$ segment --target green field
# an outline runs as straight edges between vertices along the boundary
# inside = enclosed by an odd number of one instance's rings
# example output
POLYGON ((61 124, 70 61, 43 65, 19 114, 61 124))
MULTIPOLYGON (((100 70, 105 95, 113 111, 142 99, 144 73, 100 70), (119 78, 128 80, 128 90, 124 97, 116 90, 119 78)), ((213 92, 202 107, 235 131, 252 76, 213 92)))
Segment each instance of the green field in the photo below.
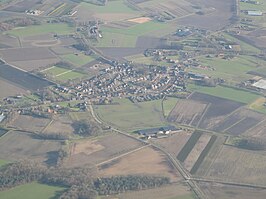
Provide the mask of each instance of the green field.
POLYGON ((249 51, 253 52, 260 53, 260 49, 257 48, 245 42, 234 37, 228 34, 224 33, 223 34, 223 35, 227 40, 238 43, 243 51, 249 51))
POLYGON ((211 68, 209 69, 193 68, 189 68, 189 71, 193 72, 207 75, 216 78, 223 78, 229 84, 234 84, 232 85, 239 83, 244 80, 246 80, 252 77, 253 76, 246 73, 257 68, 258 64, 259 64, 257 60, 255 58, 248 56, 239 56, 228 60, 226 59, 219 58, 215 57, 213 58, 201 57, 199 59, 200 63, 204 66, 208 66, 211 68))
POLYGON ((62 55, 61 58, 70 62, 74 65, 78 67, 86 64, 94 60, 94 57, 85 55, 83 54, 77 54, 79 55, 72 54, 68 54, 66 55, 62 55))
POLYGON ((161 104, 161 100, 152 101, 139 103, 133 103, 127 99, 116 99, 115 102, 119 104, 109 105, 98 105, 94 107, 95 111, 100 118, 104 121, 119 128, 132 131, 134 130, 154 127, 165 126, 166 124, 163 116, 161 104))
POLYGON ((150 21, 150 22, 143 23, 141 24, 137 24, 128 28, 122 28, 124 29, 118 28, 102 27, 101 29, 103 37, 103 38, 99 39, 99 41, 96 45, 99 47, 134 47, 139 36, 147 35, 152 36, 157 36, 162 32, 163 34, 167 34, 172 31, 172 27, 168 24, 150 21), (169 30, 166 33, 165 30, 169 30))
POLYGON ((83 7, 84 7, 91 11, 98 13, 116 13, 114 14, 121 13, 139 13, 135 10, 134 10, 127 6, 126 5, 123 0, 109 1, 108 2, 105 6, 99 6, 88 3, 84 3, 86 2, 86 0, 82 0, 85 1, 79 5, 83 7))
POLYGON ((62 81, 71 80, 75 79, 82 78, 87 75, 85 75, 85 74, 71 70, 72 69, 61 68, 63 67, 60 67, 54 66, 44 71, 44 73, 49 74, 51 74, 55 80, 62 81))
POLYGON ((177 98, 173 98, 169 97, 171 98, 166 98, 163 102, 164 116, 167 117, 175 106, 178 100, 177 98))
POLYGON ((45 185, 37 183, 32 183, 28 184, 22 185, 16 187, 9 190, 4 191, 0 192, 0 198, 3 199, 37 199, 35 198, 42 199, 50 199, 55 197, 57 193, 64 190, 64 188, 45 185))
POLYGON ((195 85, 188 85, 188 89, 192 91, 196 91, 202 93, 211 95, 235 101, 243 103, 248 104, 254 101, 260 97, 261 97, 260 95, 256 94, 246 91, 221 86, 213 87, 206 87, 195 85))
POLYGON ((52 33, 56 34, 63 35, 74 33, 74 28, 69 26, 66 24, 62 24, 56 23, 58 24, 47 24, 37 25, 25 27, 17 28, 7 32, 8 33, 15 36, 20 37, 24 37, 28 36, 39 35, 43 34, 52 33))
POLYGON ((8 164, 9 162, 10 164, 10 162, 0 159, 0 167, 1 167, 8 164))
POLYGON ((165 61, 157 61, 153 60, 153 57, 147 57, 142 54, 136 54, 138 55, 134 55, 125 57, 128 61, 133 61, 131 62, 137 63, 149 65, 167 66, 171 66, 172 64, 164 62, 165 61))

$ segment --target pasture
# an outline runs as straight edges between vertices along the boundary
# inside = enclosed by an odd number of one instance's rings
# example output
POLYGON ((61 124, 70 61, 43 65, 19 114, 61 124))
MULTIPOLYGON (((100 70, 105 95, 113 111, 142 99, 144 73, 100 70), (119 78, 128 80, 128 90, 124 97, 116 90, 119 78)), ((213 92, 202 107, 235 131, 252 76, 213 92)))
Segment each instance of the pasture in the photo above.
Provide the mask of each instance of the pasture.
POLYGON ((64 166, 69 167, 75 167, 87 165, 94 166, 100 164, 113 158, 115 158, 143 146, 143 144, 129 137, 114 133, 110 133, 103 136, 100 136, 96 138, 78 140, 74 141, 69 144, 69 149, 70 153, 69 158, 65 161, 64 166))
POLYGON ((86 74, 81 73, 71 69, 62 68, 62 67, 53 66, 53 67, 46 69, 43 72, 49 76, 47 77, 51 76, 52 79, 60 81, 64 81, 76 79, 82 78, 86 76, 86 74))
POLYGON ((91 56, 89 56, 82 54, 68 54, 66 55, 62 55, 61 58, 66 60, 74 65, 78 67, 86 64, 94 60, 95 60, 95 58, 91 56))
POLYGON ((59 192, 64 191, 64 188, 60 187, 52 186, 41 184, 34 182, 35 183, 31 183, 17 186, 11 189, 3 191, 0 192, 0 195, 1 199, 37 199, 35 198, 44 199, 49 199, 54 198, 57 194, 59 192))
POLYGON ((223 86, 209 87, 200 86, 196 85, 190 85, 188 86, 189 90, 198 92, 203 94, 215 96, 216 97, 234 101, 237 102, 245 104, 248 104, 253 102, 260 97, 260 95, 247 91, 223 86))
POLYGON ((250 71, 255 70, 258 66, 259 63, 255 58, 247 56, 240 56, 230 59, 225 59, 217 57, 208 58, 204 57, 200 57, 199 60, 201 64, 201 65, 209 67, 208 69, 196 68, 195 67, 188 69, 194 72, 204 74, 213 77, 218 78, 222 78, 227 81, 227 83, 231 84, 235 84, 252 77, 253 76, 247 73, 250 71))
POLYGON ((244 150, 233 147, 227 146, 223 146, 217 157, 212 164, 212 165, 208 172, 207 176, 211 178, 217 178, 224 179, 228 181, 242 182, 246 183, 266 185, 265 171, 265 167, 266 159, 265 152, 258 153, 257 151, 244 150))
POLYGON ((1 151, 0 158, 9 161, 18 161, 28 159, 49 165, 54 165, 56 161, 57 151, 61 148, 61 144, 59 141, 43 140, 31 133, 24 132, 20 131, 11 131, 0 139, 0 149, 1 151))
POLYGON ((146 147, 139 150, 112 161, 105 164, 100 165, 99 172, 100 176, 105 176, 128 175, 139 175, 143 174, 148 175, 156 175, 165 176, 170 178, 172 182, 178 182, 182 177, 178 173, 177 175, 175 170, 172 166, 170 162, 168 162, 167 157, 159 152, 150 147, 146 147))
POLYGON ((133 103, 127 99, 116 99, 114 104, 110 105, 98 105, 94 106, 95 111, 98 116, 104 121, 109 124, 117 127, 123 129, 131 131, 148 128, 164 126, 166 125, 162 111, 161 100, 159 100, 137 103, 133 103))
POLYGON ((67 25, 68 24, 50 23, 52 24, 47 24, 37 25, 25 27, 17 28, 9 31, 6 33, 17 37, 23 37, 37 35, 45 34, 50 33, 61 35, 67 35, 75 32, 74 28, 67 25))

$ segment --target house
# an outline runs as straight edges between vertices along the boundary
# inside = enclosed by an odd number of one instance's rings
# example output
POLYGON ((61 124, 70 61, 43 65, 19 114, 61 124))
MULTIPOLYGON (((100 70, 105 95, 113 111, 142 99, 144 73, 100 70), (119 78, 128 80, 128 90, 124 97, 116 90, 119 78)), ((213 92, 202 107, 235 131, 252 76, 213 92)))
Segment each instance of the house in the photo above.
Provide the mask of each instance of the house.
POLYGON ((261 16, 264 14, 260 11, 252 10, 251 11, 247 11, 247 14, 250 16, 261 16))

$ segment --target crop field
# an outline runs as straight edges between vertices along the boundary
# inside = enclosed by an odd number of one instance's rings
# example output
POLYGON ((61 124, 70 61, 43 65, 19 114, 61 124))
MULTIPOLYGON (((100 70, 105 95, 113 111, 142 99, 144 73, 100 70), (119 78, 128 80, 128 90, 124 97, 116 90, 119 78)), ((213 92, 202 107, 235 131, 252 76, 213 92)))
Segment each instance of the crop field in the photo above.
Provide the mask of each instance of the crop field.
POLYGON ((158 145, 169 153, 175 156, 176 157, 187 142, 189 139, 191 135, 191 133, 190 132, 183 131, 175 133, 168 137, 163 139, 155 139, 151 141, 158 145))
POLYGON ((36 132, 40 132, 49 124, 50 120, 50 119, 34 117, 26 115, 20 115, 10 124, 9 125, 17 129, 25 131, 36 132))
POLYGON ((233 14, 232 11, 232 7, 234 6, 234 2, 230 0, 226 0, 222 2, 221 1, 205 0, 192 0, 194 1, 190 1, 196 8, 198 5, 200 9, 194 11, 194 12, 199 11, 200 11, 204 14, 200 15, 196 14, 190 16, 184 17, 183 17, 177 21, 179 25, 188 26, 193 26, 211 30, 219 30, 231 23, 231 19, 233 14))
POLYGON ((34 134, 23 132, 12 131, 10 132, 0 139, 0 152, 1 150, 0 158, 9 161, 18 161, 22 160, 29 159, 50 165, 54 165, 57 152, 61 147, 61 143, 57 141, 46 140, 38 139, 40 138, 34 136, 34 134))
POLYGON ((21 28, 17 28, 7 32, 9 34, 14 35, 12 36, 23 37, 37 35, 52 33, 60 35, 67 35, 73 33, 74 33, 74 28, 69 26, 66 24, 60 24, 57 23, 53 24, 46 24, 30 26, 21 28))
POLYGON ((144 199, 142 198, 149 199, 195 199, 195 197, 193 193, 191 193, 191 192, 187 186, 183 184, 177 183, 178 184, 173 184, 154 189, 143 190, 139 191, 134 191, 118 194, 120 195, 109 196, 105 196, 107 197, 102 196, 101 199, 144 199))
POLYGON ((27 93, 26 92, 26 90, 18 86, 12 84, 7 81, 3 80, 5 79, 0 78, 0 86, 1 84, 0 93, 0 98, 5 98, 9 96, 19 95, 27 93))
POLYGON ((57 115, 56 117, 55 115, 53 119, 45 129, 43 129, 43 133, 50 134, 60 134, 69 135, 73 135, 74 130, 71 124, 72 124, 72 121, 67 116, 61 115, 57 115))
POLYGON ((202 57, 199 59, 202 65, 210 67, 210 69, 192 68, 188 69, 190 70, 194 72, 195 72, 208 75, 214 77, 221 78, 225 79, 228 83, 234 84, 252 77, 248 72, 256 69, 259 63, 258 62, 255 58, 247 56, 239 56, 228 60, 220 58, 210 58, 202 57))
POLYGON ((98 6, 83 2, 79 4, 76 8, 73 9, 77 11, 76 16, 82 21, 87 19, 90 18, 98 18, 98 19, 110 22, 111 21, 116 21, 125 20, 136 17, 141 16, 141 13, 128 7, 124 2, 123 0, 120 0, 116 1, 111 1, 106 4, 106 6, 98 6))
POLYGON ((170 113, 175 106, 178 100, 177 98, 167 97, 169 98, 164 99, 163 102, 163 112, 165 117, 168 117, 170 113))
POLYGON ((223 136, 217 136, 216 140, 214 135, 211 139, 210 141, 201 154, 197 161, 193 167, 191 171, 191 174, 199 176, 206 176, 213 162, 219 154, 219 153, 222 148, 226 138, 223 136))
POLYGON ((223 146, 217 157, 212 164, 212 165, 208 172, 207 176, 211 178, 217 178, 224 179, 228 181, 244 182, 246 183, 266 185, 265 171, 265 167, 266 159, 265 152, 257 153, 259 152, 240 149, 233 147, 227 146, 223 146))
POLYGON ((228 87, 221 86, 213 87, 206 87, 194 85, 193 86, 189 86, 189 89, 193 91, 194 91, 208 95, 211 95, 220 98, 222 98, 245 104, 247 104, 251 103, 260 97, 262 97, 260 95, 250 92, 242 90, 240 90, 228 87))
POLYGON ((184 162, 189 154, 193 149, 195 145, 198 141, 202 135, 202 132, 199 132, 197 131, 192 134, 187 142, 178 154, 176 158, 182 162, 184 162))
POLYGON ((51 75, 52 79, 58 80, 59 81, 63 81, 75 79, 82 78, 87 75, 82 73, 69 69, 64 68, 55 66, 52 67, 47 69, 46 68, 43 72, 49 75, 51 75))
POLYGON ((38 0, 23 0, 23 1, 15 3, 15 5, 12 5, 4 9, 4 10, 14 12, 24 12, 30 8, 34 7, 38 2, 38 0))
POLYGON ((170 113, 167 119, 170 122, 174 122, 182 124, 189 125, 197 126, 205 110, 208 106, 208 104, 192 100, 179 100, 176 104, 175 106, 170 113))
POLYGON ((253 198, 260 199, 264 199, 265 197, 266 192, 265 189, 251 188, 230 185, 230 186, 222 184, 201 183, 200 183, 199 182, 199 186, 203 191, 208 198, 223 199, 227 198, 242 199, 249 199, 253 198))
POLYGON ((22 61, 8 62, 11 64, 21 69, 22 70, 29 72, 35 71, 41 68, 46 67, 49 65, 52 65, 60 61, 62 61, 58 58, 47 58, 49 59, 32 60, 26 61, 22 61))
POLYGON ((266 102, 266 98, 264 97, 260 97, 262 98, 259 98, 249 105, 248 107, 251 109, 261 113, 266 114, 266 107, 264 105, 266 102))
POLYGON ((255 126, 244 133, 243 135, 252 137, 257 138, 264 140, 266 139, 266 121, 264 118, 264 120, 255 126))
POLYGON ((56 56, 51 53, 48 48, 19 48, 15 49, 10 49, 0 50, 0 54, 2 54, 3 59, 8 62, 23 61, 33 60, 50 59, 56 58, 56 56))
POLYGON ((201 101, 199 102, 209 103, 208 109, 205 112, 201 121, 199 124, 199 128, 212 129, 218 123, 226 116, 234 111, 243 105, 242 103, 237 102, 209 95, 196 92, 190 96, 190 100, 201 101))
POLYGON ((157 151, 150 147, 146 147, 142 149, 127 155, 119 159, 107 163, 100 166, 99 172, 101 176, 105 176, 128 175, 140 174, 153 175, 158 175, 165 176, 170 178, 173 183, 181 179, 181 175, 177 175, 174 169, 168 161, 166 156, 157 151))
POLYGON ((195 144, 193 148, 184 161, 184 167, 189 171, 191 171, 194 165, 198 159, 205 148, 209 142, 211 138, 211 136, 207 134, 203 134, 198 140, 196 144, 195 144))
POLYGON ((164 121, 164 117, 162 111, 161 100, 149 101, 150 102, 133 103, 127 99, 117 99, 115 102, 119 104, 107 105, 100 105, 94 106, 95 111, 100 118, 104 121, 110 124, 120 128, 132 131, 136 130, 141 129, 156 127, 165 126, 166 122, 164 121))
POLYGON ((64 191, 64 188, 60 187, 52 186, 41 184, 35 182, 33 183, 26 184, 18 186, 17 186, 11 189, 3 191, 1 191, 1 199, 37 199, 35 198, 44 199, 50 199, 55 197, 57 193, 57 192, 64 191))
POLYGON ((253 128, 254 127, 261 122, 266 119, 266 117, 262 114, 255 112, 251 110, 246 109, 242 108, 244 109, 240 109, 227 117, 226 117, 216 125, 213 129, 216 131, 220 131, 227 132, 234 135, 239 135, 249 131, 249 129, 253 128))
POLYGON ((65 167, 75 167, 85 165, 96 165, 121 155, 129 152, 144 145, 131 138, 121 135, 112 133, 107 135, 93 139, 75 141, 70 144, 70 155, 69 159, 65 163, 65 167))
POLYGON ((96 59, 94 58, 93 57, 82 54, 74 55, 76 54, 68 54, 66 55, 60 56, 64 59, 70 62, 74 65, 77 66, 81 66, 86 64, 96 59))

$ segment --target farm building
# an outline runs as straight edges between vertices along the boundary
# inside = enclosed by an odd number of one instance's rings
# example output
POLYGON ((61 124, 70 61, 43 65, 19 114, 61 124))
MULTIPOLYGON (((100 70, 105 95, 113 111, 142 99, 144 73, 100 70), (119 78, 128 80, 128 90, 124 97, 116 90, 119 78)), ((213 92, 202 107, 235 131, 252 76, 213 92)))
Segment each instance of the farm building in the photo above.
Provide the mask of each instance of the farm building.
POLYGON ((247 14, 250 16, 261 16, 264 14, 260 11, 247 11, 247 14))
POLYGON ((174 126, 167 126, 163 127, 155 128, 148 129, 138 130, 137 133, 142 136, 149 137, 157 137, 157 135, 167 135, 172 131, 174 131, 179 130, 174 126))
POLYGON ((266 80, 262 79, 258 81, 251 85, 257 88, 264 89, 266 90, 266 80))

